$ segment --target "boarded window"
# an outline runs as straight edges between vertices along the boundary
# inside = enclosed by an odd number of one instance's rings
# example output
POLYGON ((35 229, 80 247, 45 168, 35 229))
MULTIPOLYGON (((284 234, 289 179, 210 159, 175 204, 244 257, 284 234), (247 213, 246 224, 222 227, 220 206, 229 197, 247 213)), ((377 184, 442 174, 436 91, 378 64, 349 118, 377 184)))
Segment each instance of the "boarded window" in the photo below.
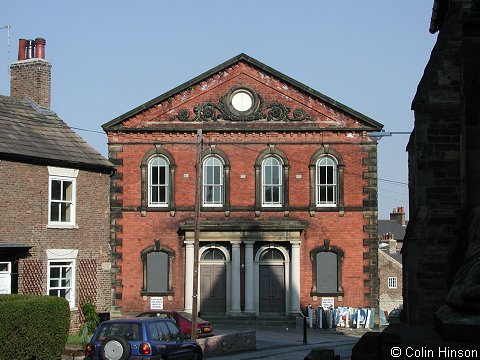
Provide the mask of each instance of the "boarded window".
POLYGON ((333 293, 338 291, 338 263, 337 254, 333 252, 322 251, 317 253, 315 257, 316 265, 316 275, 317 293, 333 293))
POLYGON ((169 258, 168 254, 162 251, 155 251, 147 254, 146 258, 147 260, 147 292, 168 292, 169 266, 169 258))

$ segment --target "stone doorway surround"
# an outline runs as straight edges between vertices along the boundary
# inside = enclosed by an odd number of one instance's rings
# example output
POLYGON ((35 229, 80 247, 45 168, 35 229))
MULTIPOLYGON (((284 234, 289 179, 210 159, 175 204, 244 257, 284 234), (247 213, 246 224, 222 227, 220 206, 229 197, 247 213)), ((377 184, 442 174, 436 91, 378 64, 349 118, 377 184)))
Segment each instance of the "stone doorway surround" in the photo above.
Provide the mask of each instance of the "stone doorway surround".
MULTIPOLYGON (((255 258, 253 253, 254 244, 258 242, 275 244, 284 249, 285 263, 285 315, 297 315, 300 311, 300 246, 302 239, 302 234, 306 226, 303 222, 296 220, 254 221, 225 220, 227 221, 200 221, 200 249, 209 243, 231 242, 231 249, 230 266, 227 265, 227 304, 226 315, 234 316, 253 315, 259 316, 258 284, 259 274, 259 257, 265 246, 256 253, 255 258), (244 264, 245 294, 245 309, 241 311, 241 293, 240 270, 244 264), (241 265, 240 256, 240 248, 242 241, 245 246, 245 263, 241 265), (291 255, 285 250, 287 243, 291 250, 291 255)), ((179 233, 183 236, 183 241, 186 247, 185 258, 185 290, 184 295, 185 311, 192 312, 194 248, 194 221, 189 221, 180 225, 179 233)))

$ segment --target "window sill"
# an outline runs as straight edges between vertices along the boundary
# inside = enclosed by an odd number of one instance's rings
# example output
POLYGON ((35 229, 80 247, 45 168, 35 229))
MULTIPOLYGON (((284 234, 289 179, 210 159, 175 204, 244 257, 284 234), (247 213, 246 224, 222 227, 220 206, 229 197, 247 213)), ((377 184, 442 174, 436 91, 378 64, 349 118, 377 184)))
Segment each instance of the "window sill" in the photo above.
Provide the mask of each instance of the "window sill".
POLYGON ((206 212, 218 212, 229 211, 230 209, 230 207, 226 206, 208 206, 202 205, 201 207, 201 211, 206 212))
POLYGON ((142 296, 173 296, 174 294, 173 289, 172 291, 160 292, 159 292, 141 291, 140 294, 142 296))
POLYGON ((310 296, 327 297, 331 297, 344 296, 344 292, 343 291, 341 292, 311 292, 310 296))
POLYGON ((47 228, 54 229, 79 229, 79 226, 75 224, 49 224, 48 223, 47 228))
POLYGON ((273 206, 265 206, 261 205, 263 206, 257 208, 256 210, 264 212, 267 211, 288 211, 291 209, 287 206, 277 206, 279 207, 273 206))
POLYGON ((150 207, 142 208, 141 211, 154 212, 165 212, 174 211, 176 210, 175 207, 167 206, 169 207, 150 207))

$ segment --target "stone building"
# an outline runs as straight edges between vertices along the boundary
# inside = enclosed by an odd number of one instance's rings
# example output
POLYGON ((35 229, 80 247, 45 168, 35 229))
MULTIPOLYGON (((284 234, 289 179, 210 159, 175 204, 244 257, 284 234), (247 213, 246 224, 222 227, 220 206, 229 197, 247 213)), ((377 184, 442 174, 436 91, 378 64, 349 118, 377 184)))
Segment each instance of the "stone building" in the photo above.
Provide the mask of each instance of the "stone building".
POLYGON ((480 259, 475 244, 478 240, 478 208, 480 204, 480 193, 477 188, 480 181, 480 114, 479 110, 480 78, 480 28, 479 5, 477 1, 463 0, 435 0, 430 29, 432 33, 439 31, 438 38, 412 104, 415 116, 415 126, 408 145, 410 197, 410 218, 403 248, 404 270, 404 294, 407 323, 416 324, 433 321, 435 313, 446 303, 457 309, 480 309, 480 293, 478 289, 478 279, 469 278, 471 271, 475 272, 480 259), (465 291, 474 293, 466 295, 465 291))
POLYGON ((403 306, 403 297, 402 293, 403 285, 402 262, 402 256, 400 252, 403 244, 406 227, 405 211, 403 207, 396 207, 390 214, 390 220, 378 220, 379 250, 379 257, 378 261, 379 267, 379 298, 380 308, 388 313, 395 309, 401 309, 403 306))
POLYGON ((78 330, 81 322, 80 307, 85 302, 94 303, 100 313, 109 313, 111 305, 111 288, 109 234, 109 185, 114 166, 90 146, 50 109, 50 90, 51 64, 44 59, 45 40, 26 41, 21 39, 19 50, 19 59, 11 65, 11 96, 0 96, 0 294, 24 294, 63 296, 70 302, 72 332, 78 330))
POLYGON ((434 0, 429 30, 433 34, 438 33, 438 37, 412 103, 415 117, 415 124, 407 148, 409 159, 410 217, 402 249, 404 310, 401 316, 402 324, 390 325, 382 334, 365 334, 352 351, 352 359, 404 357, 443 358, 477 358, 480 351, 480 221, 480 193, 479 189, 480 177, 480 7, 478 0, 434 0), (372 355, 372 344, 379 350, 372 355))
POLYGON ((378 306, 377 246, 377 144, 367 133, 382 129, 381 124, 244 54, 243 53, 103 125, 108 135, 110 161, 118 167, 111 186, 112 232, 111 244, 114 249, 114 298, 117 309, 124 312, 139 312, 155 306, 192 311, 194 288, 195 195, 200 196, 198 309, 203 315, 254 316, 272 315, 294 316, 308 304, 319 306, 325 298, 333 300, 336 306, 378 306), (200 169, 200 192, 196 192, 196 168, 200 169))

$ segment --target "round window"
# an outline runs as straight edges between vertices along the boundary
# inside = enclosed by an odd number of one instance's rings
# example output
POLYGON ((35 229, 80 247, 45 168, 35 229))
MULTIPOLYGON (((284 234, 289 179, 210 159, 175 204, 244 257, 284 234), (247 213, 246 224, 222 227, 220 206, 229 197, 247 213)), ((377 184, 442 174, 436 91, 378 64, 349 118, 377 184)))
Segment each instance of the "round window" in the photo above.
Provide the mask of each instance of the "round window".
POLYGON ((242 89, 233 94, 232 99, 231 97, 231 102, 234 109, 240 112, 245 112, 251 109, 253 105, 254 100, 252 94, 247 91, 242 89))

